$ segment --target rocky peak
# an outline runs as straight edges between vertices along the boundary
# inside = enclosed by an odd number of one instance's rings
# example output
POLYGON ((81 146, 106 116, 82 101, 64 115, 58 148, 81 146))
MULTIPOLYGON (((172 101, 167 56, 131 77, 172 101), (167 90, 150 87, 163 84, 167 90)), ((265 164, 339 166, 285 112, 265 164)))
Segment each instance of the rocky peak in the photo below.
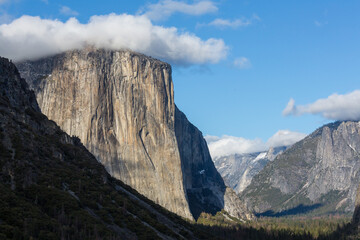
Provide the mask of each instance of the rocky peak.
POLYGON ((344 121, 328 124, 318 129, 301 141, 295 144, 284 152, 276 157, 274 161, 270 163, 254 178, 252 182, 244 192, 242 197, 248 200, 253 207, 259 212, 270 210, 277 212, 292 209, 303 211, 314 210, 315 214, 334 213, 348 213, 354 211, 355 203, 356 191, 359 184, 360 166, 360 123, 355 121, 344 121))
POLYGON ((22 108, 26 107, 26 108, 30 107, 34 110, 40 112, 34 93, 30 91, 24 79, 21 78, 19 73, 17 69, 14 64, 7 59, 0 57, 0 82, 1 98, 6 98, 6 99, 12 107, 22 108))
POLYGON ((286 146, 279 147, 271 147, 268 151, 260 152, 237 154, 232 154, 230 155, 217 157, 213 159, 215 166, 223 178, 226 184, 235 190, 238 194, 242 192, 251 182, 252 178, 263 169, 268 162, 273 161, 277 155, 283 152, 286 148, 286 146))

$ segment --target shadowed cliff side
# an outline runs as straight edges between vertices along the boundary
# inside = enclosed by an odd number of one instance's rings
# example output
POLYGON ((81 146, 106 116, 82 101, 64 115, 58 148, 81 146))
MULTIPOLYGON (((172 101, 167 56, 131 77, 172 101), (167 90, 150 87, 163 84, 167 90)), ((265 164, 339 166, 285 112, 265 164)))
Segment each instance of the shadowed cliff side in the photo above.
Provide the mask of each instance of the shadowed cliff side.
POLYGON ((358 229, 360 229, 360 184, 357 190, 356 196, 355 209, 353 216, 352 222, 354 226, 358 229))
POLYGON ((360 184, 356 192, 355 210, 353 214, 352 221, 333 232, 329 237, 329 239, 341 239, 352 240, 356 240, 360 239, 360 184))
POLYGON ((197 219, 202 212, 206 212, 214 214, 222 209, 224 209, 233 216, 243 219, 249 219, 253 218, 252 214, 247 209, 240 201, 233 190, 226 187, 223 180, 215 167, 208 150, 207 144, 200 131, 192 124, 188 121, 184 113, 182 113, 176 106, 175 117, 175 132, 179 148, 183 172, 184 182, 184 186, 186 190, 189 202, 190 210, 194 217, 197 219))

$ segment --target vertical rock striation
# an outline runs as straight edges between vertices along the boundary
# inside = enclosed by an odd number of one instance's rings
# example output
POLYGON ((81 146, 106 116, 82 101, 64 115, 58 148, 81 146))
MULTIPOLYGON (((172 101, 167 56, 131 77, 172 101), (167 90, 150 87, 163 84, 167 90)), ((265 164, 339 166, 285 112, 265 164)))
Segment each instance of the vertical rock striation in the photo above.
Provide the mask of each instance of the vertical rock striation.
POLYGON ((38 61, 33 64, 25 63, 19 66, 23 75, 35 91, 42 112, 60 125, 62 129, 70 135, 78 136, 86 146, 106 168, 111 175, 123 181, 141 193, 168 209, 184 217, 191 218, 183 188, 180 158, 174 131, 174 120, 175 106, 173 100, 173 85, 171 79, 171 69, 169 65, 159 61, 126 51, 115 52, 111 51, 87 49, 83 51, 73 51, 38 61))
POLYGON ((173 212, 187 218, 192 218, 191 205, 208 205, 220 209, 224 207, 225 186, 211 161, 206 144, 200 132, 188 122, 186 118, 174 105, 174 96, 170 65, 143 55, 129 51, 115 51, 87 48, 82 50, 76 50, 31 62, 24 62, 17 65, 22 75, 34 90, 42 112, 59 125, 69 134, 78 136, 86 146, 106 168, 111 175, 123 181, 144 195, 173 212), (211 197, 206 198, 191 195, 196 190, 209 189, 211 197), (206 169, 201 176, 196 175, 201 169, 206 169), (188 197, 193 199, 188 202, 188 197), (212 185, 213 189, 208 188, 212 185))

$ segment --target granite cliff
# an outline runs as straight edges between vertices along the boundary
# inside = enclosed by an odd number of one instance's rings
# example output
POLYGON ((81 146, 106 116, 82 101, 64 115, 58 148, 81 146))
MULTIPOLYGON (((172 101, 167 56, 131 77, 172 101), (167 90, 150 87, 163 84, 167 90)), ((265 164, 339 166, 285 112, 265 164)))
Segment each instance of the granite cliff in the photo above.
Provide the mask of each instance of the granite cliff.
POLYGON ((350 213, 354 211, 356 194, 357 188, 359 184, 360 174, 360 122, 348 121, 337 122, 326 125, 320 128, 276 157, 274 161, 269 163, 259 174, 254 177, 250 185, 246 188, 242 194, 242 198, 247 200, 250 205, 259 213, 269 211, 268 214, 277 214, 281 215, 301 213, 323 214, 334 213, 350 213))
POLYGON ((34 93, 30 91, 25 80, 21 78, 14 64, 5 59, 0 57, 0 233, 0 239, 178 239, 203 239, 211 236, 144 197, 120 181, 113 178, 88 150, 84 147, 78 138, 69 136, 64 132, 52 121, 40 112, 34 93))
POLYGON ((183 113, 175 107, 170 65, 155 59, 129 51, 115 51, 87 48, 82 50, 76 50, 46 58, 17 64, 19 70, 34 91, 42 112, 57 123, 67 134, 78 136, 85 145, 105 167, 112 176, 123 181, 147 197, 169 210, 186 218, 199 217, 199 211, 214 212, 225 208, 234 216, 241 218, 252 218, 240 201, 229 201, 236 196, 234 192, 228 190, 213 164, 201 132, 188 121, 183 113))

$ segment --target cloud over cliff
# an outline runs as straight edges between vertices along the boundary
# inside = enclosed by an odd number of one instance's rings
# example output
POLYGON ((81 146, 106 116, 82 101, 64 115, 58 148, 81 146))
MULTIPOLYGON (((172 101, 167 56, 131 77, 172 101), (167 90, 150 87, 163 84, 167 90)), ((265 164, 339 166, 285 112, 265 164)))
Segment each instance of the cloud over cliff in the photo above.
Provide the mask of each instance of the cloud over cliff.
POLYGON ((297 132, 293 132, 288 130, 280 130, 277 132, 265 142, 259 138, 255 139, 246 139, 241 137, 237 137, 225 135, 221 137, 213 136, 205 136, 212 158, 234 154, 239 154, 256 152, 267 151, 271 147, 285 146, 289 146, 303 139, 307 134, 297 132))
POLYGON ((182 32, 174 27, 164 27, 155 25, 145 16, 137 16, 125 14, 118 15, 113 14, 98 16, 92 16, 88 22, 84 24, 79 22, 76 18, 71 18, 65 22, 57 20, 43 19, 39 17, 27 16, 23 16, 7 24, 0 25, 0 55, 14 60, 33 59, 62 52, 68 50, 80 48, 86 45, 93 45, 100 48, 120 49, 124 48, 143 53, 162 60, 181 65, 215 63, 226 57, 227 51, 227 47, 222 39, 216 39, 212 38, 204 40, 193 34, 186 32, 182 32))
POLYGON ((360 98, 360 90, 356 90, 354 91, 343 95, 335 93, 323 99, 319 99, 312 103, 305 105, 295 105, 295 99, 290 99, 286 107, 283 111, 283 115, 287 116, 292 115, 299 116, 305 114, 319 114, 325 118, 333 120, 360 120, 360 104, 359 106, 360 98))
POLYGON ((167 18, 176 12, 190 15, 197 16, 209 13, 215 13, 218 9, 215 3, 211 1, 203 1, 195 2, 191 4, 182 1, 166 0, 162 0, 157 3, 147 5, 143 14, 153 20, 162 20, 167 18))

